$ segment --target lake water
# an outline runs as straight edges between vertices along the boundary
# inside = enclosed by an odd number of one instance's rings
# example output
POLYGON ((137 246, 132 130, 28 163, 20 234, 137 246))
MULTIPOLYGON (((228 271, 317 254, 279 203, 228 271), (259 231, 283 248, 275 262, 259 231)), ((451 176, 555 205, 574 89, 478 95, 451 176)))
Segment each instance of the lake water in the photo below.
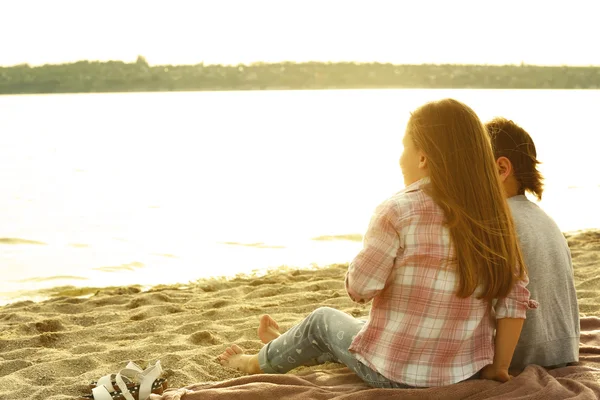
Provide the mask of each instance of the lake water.
POLYGON ((228 275, 282 265, 301 266, 349 261, 361 247, 358 240, 312 240, 321 235, 363 234, 375 205, 404 186, 398 165, 403 131, 411 110, 428 101, 450 96, 470 104, 483 120, 499 115, 512 119, 529 131, 536 143, 547 185, 542 205, 565 231, 600 227, 600 170, 598 162, 600 91, 472 90, 342 90, 338 91, 266 91, 0 96, 0 266, 4 275, 0 285, 0 304, 20 298, 40 298, 28 291, 61 285, 93 286, 187 282, 202 277, 228 275))

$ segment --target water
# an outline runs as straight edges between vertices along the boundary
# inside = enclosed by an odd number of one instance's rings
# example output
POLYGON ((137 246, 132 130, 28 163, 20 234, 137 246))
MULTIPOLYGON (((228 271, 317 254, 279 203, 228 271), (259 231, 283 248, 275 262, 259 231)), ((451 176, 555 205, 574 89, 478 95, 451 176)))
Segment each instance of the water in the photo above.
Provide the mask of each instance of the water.
POLYGON ((228 275, 282 265, 302 266, 349 261, 360 248, 360 241, 312 241, 317 236, 362 233, 376 204, 404 186, 398 164, 403 130, 411 110, 429 100, 452 96, 471 105, 483 120, 499 115, 511 118, 528 130, 535 141, 546 179, 545 199, 541 204, 565 231, 600 227, 600 178, 596 160, 596 139, 600 132, 596 120, 600 91, 472 90, 347 90, 339 91, 286 91, 0 96, 0 237, 44 243, 0 243, 0 265, 5 276, 0 285, 0 304, 21 297, 40 298, 28 291, 61 285, 93 286, 187 282, 205 276, 228 275))

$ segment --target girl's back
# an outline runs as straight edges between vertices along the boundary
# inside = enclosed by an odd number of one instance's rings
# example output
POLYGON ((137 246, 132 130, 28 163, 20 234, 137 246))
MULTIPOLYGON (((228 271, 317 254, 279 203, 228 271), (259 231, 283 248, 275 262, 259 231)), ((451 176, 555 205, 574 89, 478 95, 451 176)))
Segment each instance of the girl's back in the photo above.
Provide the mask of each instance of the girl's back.
MULTIPOLYGON (((350 348, 359 360, 393 380, 417 387, 441 386, 461 381, 472 376, 485 366, 493 362, 494 351, 493 334, 495 326, 489 303, 475 295, 462 298, 456 295, 459 277, 453 264, 449 261, 454 259, 454 250, 443 211, 422 188, 430 183, 429 178, 424 178, 409 186, 386 201, 376 210, 365 238, 366 248, 351 263, 346 281, 348 292, 355 299, 373 299, 373 305, 368 322, 354 340, 350 348)), ((496 315, 523 319, 526 305, 529 298, 524 282, 519 282, 505 300, 497 303, 495 310, 496 315)))

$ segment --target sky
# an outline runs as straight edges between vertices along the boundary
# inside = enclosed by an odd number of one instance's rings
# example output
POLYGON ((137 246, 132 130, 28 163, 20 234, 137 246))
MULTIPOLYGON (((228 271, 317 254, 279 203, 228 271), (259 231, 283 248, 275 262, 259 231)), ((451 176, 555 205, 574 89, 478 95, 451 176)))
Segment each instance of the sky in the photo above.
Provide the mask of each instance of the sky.
POLYGON ((119 60, 132 62, 141 54, 152 64, 247 64, 255 62, 304 61, 338 61, 412 63, 529 64, 548 65, 600 65, 600 25, 595 22, 600 10, 600 0, 508 0, 502 1, 474 0, 362 0, 142 0, 0 0, 0 65, 60 63, 82 60, 119 60))

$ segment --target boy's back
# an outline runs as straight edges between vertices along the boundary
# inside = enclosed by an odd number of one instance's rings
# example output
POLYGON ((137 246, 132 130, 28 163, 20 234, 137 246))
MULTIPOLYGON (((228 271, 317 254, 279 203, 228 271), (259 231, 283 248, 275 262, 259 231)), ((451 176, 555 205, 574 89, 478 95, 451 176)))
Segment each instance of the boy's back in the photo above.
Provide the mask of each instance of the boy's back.
POLYGON ((566 240, 555 222, 542 210, 522 194, 507 199, 513 215, 525 262, 528 269, 530 282, 528 286, 532 298, 538 301, 540 305, 538 309, 528 311, 521 335, 510 366, 521 369, 530 364, 534 364, 549 367, 578 361, 580 328, 578 304, 574 284, 570 251, 566 240))

